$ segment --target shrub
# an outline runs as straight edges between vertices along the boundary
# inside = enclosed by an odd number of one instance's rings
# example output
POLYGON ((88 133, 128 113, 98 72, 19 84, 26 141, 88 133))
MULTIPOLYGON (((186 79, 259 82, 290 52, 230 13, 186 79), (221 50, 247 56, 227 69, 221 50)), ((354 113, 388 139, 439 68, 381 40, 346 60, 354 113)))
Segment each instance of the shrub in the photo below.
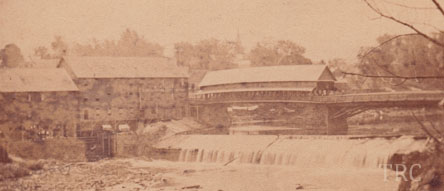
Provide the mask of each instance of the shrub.
POLYGON ((30 171, 25 167, 19 164, 15 163, 12 163, 8 164, 0 164, 0 180, 3 180, 13 178, 18 178, 29 175, 30 173, 30 171))

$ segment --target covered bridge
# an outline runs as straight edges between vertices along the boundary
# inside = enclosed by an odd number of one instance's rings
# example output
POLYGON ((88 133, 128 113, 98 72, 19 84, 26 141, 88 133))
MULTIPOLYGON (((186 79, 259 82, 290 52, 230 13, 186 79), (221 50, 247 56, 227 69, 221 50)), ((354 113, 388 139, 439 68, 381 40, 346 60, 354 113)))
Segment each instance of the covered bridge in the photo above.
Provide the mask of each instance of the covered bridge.
POLYGON ((225 70, 211 71, 206 74, 199 85, 199 90, 195 95, 200 98, 234 96, 240 96, 250 94, 254 94, 254 96, 260 96, 266 94, 270 94, 284 96, 295 96, 312 94, 319 95, 326 95, 336 90, 335 85, 336 80, 332 73, 326 65, 282 65, 280 66, 275 66, 257 67, 233 69, 225 70))

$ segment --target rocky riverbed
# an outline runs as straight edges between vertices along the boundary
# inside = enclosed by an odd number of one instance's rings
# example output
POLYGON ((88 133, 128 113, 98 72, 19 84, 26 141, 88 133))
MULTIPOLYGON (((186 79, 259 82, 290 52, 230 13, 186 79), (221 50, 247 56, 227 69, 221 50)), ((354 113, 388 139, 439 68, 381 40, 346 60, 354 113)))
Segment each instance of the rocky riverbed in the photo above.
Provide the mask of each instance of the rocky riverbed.
POLYGON ((66 163, 54 161, 46 161, 43 169, 35 171, 30 175, 17 179, 7 179, 0 182, 0 190, 112 190, 145 190, 156 191, 185 190, 190 191, 199 190, 225 191, 242 190, 323 190, 327 191, 348 190, 396 190, 398 182, 394 181, 394 173, 388 172, 388 180, 384 179, 384 172, 380 169, 318 169, 308 168, 304 169, 284 166, 231 164, 227 166, 211 163, 205 164, 162 161, 152 161, 148 159, 140 159, 130 158, 128 159, 113 159, 90 162, 66 163))
POLYGON ((34 171, 28 176, 16 179, 7 179, 0 182, 0 190, 153 190, 152 188, 163 184, 161 174, 167 170, 150 167, 141 167, 133 168, 130 162, 126 160, 102 160, 98 162, 65 163, 56 161, 45 161, 44 169, 34 171))

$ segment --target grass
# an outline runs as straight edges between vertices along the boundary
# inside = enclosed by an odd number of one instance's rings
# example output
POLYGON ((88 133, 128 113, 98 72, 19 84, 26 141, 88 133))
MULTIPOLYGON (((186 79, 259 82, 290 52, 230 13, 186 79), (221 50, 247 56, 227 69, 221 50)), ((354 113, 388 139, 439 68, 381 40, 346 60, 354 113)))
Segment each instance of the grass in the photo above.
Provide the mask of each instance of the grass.
POLYGON ((38 160, 39 159, 53 159, 65 161, 86 161, 85 154, 85 144, 83 141, 72 138, 55 138, 46 140, 42 143, 38 143, 27 140, 10 142, 8 148, 8 153, 12 155, 26 159, 38 160))
POLYGON ((30 170, 27 168, 17 163, 9 163, 7 164, 0 164, 0 181, 8 179, 13 179, 23 177, 29 175, 30 175, 30 170))
POLYGON ((30 175, 32 170, 33 171, 42 170, 44 166, 44 162, 42 161, 24 160, 17 158, 18 160, 14 161, 11 163, 0 163, 0 181, 8 179, 14 179, 30 175))

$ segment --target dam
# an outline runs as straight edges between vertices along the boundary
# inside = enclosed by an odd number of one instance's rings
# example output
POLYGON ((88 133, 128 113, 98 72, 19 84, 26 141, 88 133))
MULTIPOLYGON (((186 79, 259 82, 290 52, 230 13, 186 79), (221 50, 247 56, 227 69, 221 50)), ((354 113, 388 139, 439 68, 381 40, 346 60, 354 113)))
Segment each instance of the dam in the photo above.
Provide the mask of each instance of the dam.
POLYGON ((390 158, 395 154, 401 154, 424 149, 426 143, 425 139, 411 136, 370 138, 358 136, 332 136, 300 135, 288 136, 266 135, 180 135, 160 142, 155 146, 159 148, 179 149, 180 151, 174 160, 179 162, 200 163, 213 163, 222 165, 237 164, 252 164, 261 165, 306 167, 317 168, 380 168, 384 165, 389 163, 390 158))

